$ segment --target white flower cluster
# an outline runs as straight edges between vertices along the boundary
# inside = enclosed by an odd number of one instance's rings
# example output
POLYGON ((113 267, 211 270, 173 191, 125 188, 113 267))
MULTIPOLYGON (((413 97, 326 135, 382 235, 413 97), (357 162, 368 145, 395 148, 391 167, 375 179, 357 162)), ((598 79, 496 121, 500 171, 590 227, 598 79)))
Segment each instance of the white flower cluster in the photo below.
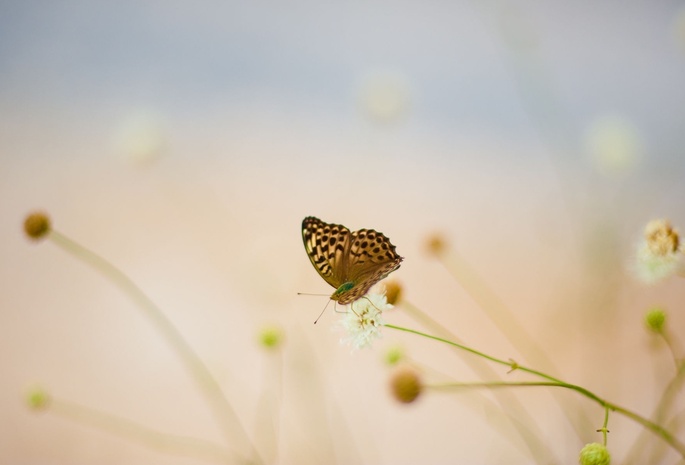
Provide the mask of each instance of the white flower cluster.
POLYGON ((374 293, 365 296, 351 304, 340 321, 338 326, 343 328, 347 333, 345 337, 341 338, 341 343, 345 343, 359 349, 371 346, 372 342, 376 339, 381 337, 381 328, 385 325, 382 315, 383 311, 393 308, 387 301, 385 293, 374 293))
POLYGON ((637 247, 635 270, 640 279, 647 283, 651 283, 685 271, 685 255, 681 247, 678 233, 667 220, 653 220, 647 224, 644 233, 644 239, 637 247))

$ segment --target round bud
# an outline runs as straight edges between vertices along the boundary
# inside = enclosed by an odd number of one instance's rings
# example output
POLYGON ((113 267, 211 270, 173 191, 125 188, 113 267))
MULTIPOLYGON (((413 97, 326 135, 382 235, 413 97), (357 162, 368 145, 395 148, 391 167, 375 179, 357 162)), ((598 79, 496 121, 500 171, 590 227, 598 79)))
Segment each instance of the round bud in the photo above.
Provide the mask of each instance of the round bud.
POLYGON ((610 454, 604 445, 597 443, 589 443, 583 447, 580 453, 579 460, 580 465, 610 465, 610 454))
POLYGON ((24 224, 24 230, 28 237, 35 240, 41 239, 49 233, 51 228, 49 217, 45 213, 39 212, 34 212, 26 217, 24 224))
POLYGON ((392 366, 396 365, 405 358, 404 351, 400 346, 393 346, 386 352, 385 357, 385 361, 388 365, 392 366))
POLYGON ((442 255, 445 251, 447 247, 447 242, 441 234, 437 233, 433 233, 426 239, 425 245, 427 252, 431 255, 438 256, 442 255))
POLYGON ((423 390, 423 386, 418 375, 414 370, 407 368, 402 368, 395 372, 391 378, 390 385, 392 393, 396 400, 402 403, 412 403, 417 399, 423 390))
POLYGON ((660 308, 656 307, 647 312, 645 316, 645 323, 648 328, 652 331, 656 333, 662 333, 664 329, 666 322, 666 314, 664 310, 660 308))
POLYGON ((49 394, 44 389, 40 388, 33 388, 27 393, 26 397, 26 401, 28 405, 32 410, 39 411, 45 410, 49 405, 51 400, 49 394))
POLYGON ((396 305, 400 301, 402 294, 402 287, 396 280, 392 280, 385 283, 385 291, 386 295, 387 303, 391 305, 396 305))
POLYGON ((281 328, 274 325, 263 327, 258 336, 260 344, 265 348, 272 350, 278 348, 283 342, 284 338, 284 334, 281 328))

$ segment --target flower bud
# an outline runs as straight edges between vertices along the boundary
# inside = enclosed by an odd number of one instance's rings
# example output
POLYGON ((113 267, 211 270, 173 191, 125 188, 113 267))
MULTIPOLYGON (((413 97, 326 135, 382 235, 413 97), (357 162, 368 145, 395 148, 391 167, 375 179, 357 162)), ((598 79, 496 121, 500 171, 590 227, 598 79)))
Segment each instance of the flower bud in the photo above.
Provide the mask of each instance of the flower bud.
POLYGON ((388 365, 392 366, 396 365, 405 358, 404 350, 399 346, 394 346, 387 351, 385 355, 385 361, 388 365))
POLYGON ((417 399, 423 390, 423 386, 417 373, 413 370, 409 368, 402 368, 395 372, 391 379, 390 384, 392 393, 396 400, 402 403, 412 403, 417 399))
POLYGON ((279 348, 282 344, 284 340, 284 334, 281 328, 275 325, 271 325, 263 328, 258 335, 260 344, 266 349, 273 350, 279 348))
POLYGON ((385 288, 387 303, 391 305, 397 305, 401 298, 402 294, 402 287, 396 280, 392 280, 385 283, 385 288))
POLYGON ((49 217, 45 213, 39 212, 35 212, 27 216, 24 222, 24 230, 28 237, 34 240, 38 240, 41 239, 49 233, 51 228, 49 217))
POLYGON ((26 401, 29 407, 33 410, 38 411, 42 411, 48 408, 51 399, 48 393, 44 389, 40 388, 33 388, 27 393, 26 397, 26 401))
POLYGON ((656 307, 649 310, 645 316, 645 322, 648 328, 652 331, 656 333, 662 333, 664 329, 666 321, 666 314, 664 310, 660 308, 656 307))
POLYGON ((589 443, 583 447, 580 453, 579 460, 580 465, 610 465, 610 454, 604 445, 597 443, 589 443))
POLYGON ((425 243, 426 250, 429 254, 434 256, 438 256, 442 255, 445 251, 447 247, 446 241, 442 235, 438 233, 432 233, 427 239, 425 243))

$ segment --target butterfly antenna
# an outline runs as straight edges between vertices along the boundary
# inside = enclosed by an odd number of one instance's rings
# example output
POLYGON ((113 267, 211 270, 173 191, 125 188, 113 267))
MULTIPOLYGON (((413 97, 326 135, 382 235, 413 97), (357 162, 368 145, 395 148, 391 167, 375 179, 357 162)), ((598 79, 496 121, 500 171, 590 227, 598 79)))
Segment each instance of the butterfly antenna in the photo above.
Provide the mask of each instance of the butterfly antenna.
POLYGON ((326 304, 324 308, 320 314, 314 322, 315 325, 319 320, 325 311, 331 300, 329 300, 326 304))
POLYGON ((323 294, 309 293, 297 292, 297 295, 315 296, 322 297, 328 297, 328 294, 323 294))

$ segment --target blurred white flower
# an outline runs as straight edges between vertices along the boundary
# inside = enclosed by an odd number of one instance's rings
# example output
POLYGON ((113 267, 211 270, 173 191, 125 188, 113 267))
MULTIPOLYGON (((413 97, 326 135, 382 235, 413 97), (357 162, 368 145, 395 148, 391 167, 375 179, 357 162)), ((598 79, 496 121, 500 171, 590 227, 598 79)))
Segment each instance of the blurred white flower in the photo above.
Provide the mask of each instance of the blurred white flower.
POLYGON ((668 220, 653 220, 647 224, 644 233, 644 239, 637 247, 635 271, 640 279, 647 283, 652 283, 680 272, 684 270, 684 254, 680 247, 680 242, 677 230, 673 229, 668 220))
POLYGON ((638 130, 634 124, 626 118, 620 115, 605 115, 594 120, 585 133, 585 143, 593 164, 602 174, 617 174, 628 171, 634 168, 642 155, 643 151, 643 144, 638 130))
POLYGON ((383 311, 393 308, 392 304, 388 304, 384 293, 369 294, 350 304, 339 325, 346 331, 347 335, 341 339, 341 343, 346 343, 357 349, 370 347, 374 340, 381 337, 381 328, 385 325, 382 315, 383 311))
POLYGON ((167 145, 167 135, 160 116, 150 112, 144 112, 143 111, 132 114, 124 120, 117 133, 116 144, 117 151, 129 160, 135 164, 141 165, 149 163, 158 158, 164 151, 167 145))
POLYGON ((373 119, 383 122, 392 122, 398 120, 407 113, 409 109, 410 97, 409 85, 404 77, 400 74, 384 71, 378 71, 369 74, 363 80, 360 87, 359 95, 361 106, 364 112, 373 119))

